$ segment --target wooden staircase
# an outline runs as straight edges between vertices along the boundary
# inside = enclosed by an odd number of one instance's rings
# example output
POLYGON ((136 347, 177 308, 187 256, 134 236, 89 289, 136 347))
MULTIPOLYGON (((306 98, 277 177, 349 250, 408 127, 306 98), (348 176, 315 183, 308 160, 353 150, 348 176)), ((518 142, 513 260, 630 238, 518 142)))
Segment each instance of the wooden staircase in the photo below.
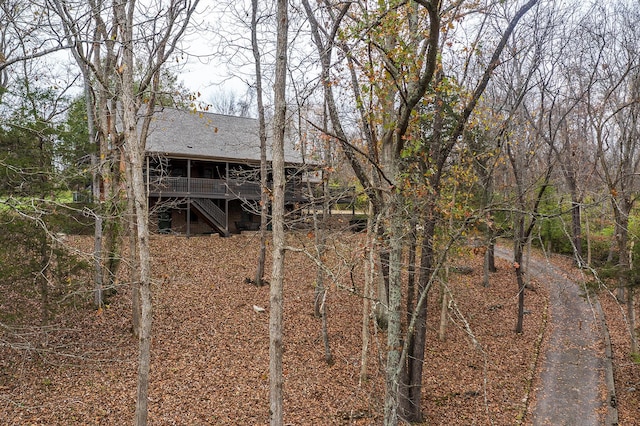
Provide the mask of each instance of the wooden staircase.
POLYGON ((191 200, 193 206, 209 221, 211 225, 219 231, 222 236, 228 237, 230 234, 227 224, 225 212, 210 199, 202 198, 194 198, 191 200))

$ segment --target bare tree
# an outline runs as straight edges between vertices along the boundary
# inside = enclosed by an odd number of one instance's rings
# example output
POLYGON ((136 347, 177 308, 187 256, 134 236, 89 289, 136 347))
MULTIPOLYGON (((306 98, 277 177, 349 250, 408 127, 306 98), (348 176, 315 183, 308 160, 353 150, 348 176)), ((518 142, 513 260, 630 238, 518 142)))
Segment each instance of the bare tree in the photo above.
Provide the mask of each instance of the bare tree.
MULTIPOLYGON (((150 364, 151 328, 151 280, 149 244, 148 211, 142 171, 147 134, 156 103, 156 96, 159 89, 161 71, 177 47, 178 42, 185 33, 198 2, 171 1, 167 3, 159 2, 151 8, 139 9, 135 0, 113 3, 110 8, 101 1, 77 4, 54 0, 55 10, 64 23, 66 37, 73 41, 75 57, 85 75, 85 83, 90 79, 98 88, 93 104, 97 113, 88 115, 96 118, 101 157, 100 173, 103 186, 111 185, 115 203, 120 199, 120 177, 113 179, 114 169, 128 177, 128 191, 133 232, 131 237, 135 243, 132 247, 131 258, 133 285, 135 290, 139 289, 141 318, 139 340, 138 383, 135 424, 142 425, 147 423, 148 388, 150 364), (123 152, 125 161, 104 165, 106 153, 123 152), (142 10, 150 15, 141 17, 142 10)), ((134 312, 137 311, 136 297, 134 292, 134 312)))
POLYGON ((630 214, 637 199, 640 142, 640 59, 638 44, 637 22, 640 18, 636 9, 630 8, 624 1, 600 7, 602 15, 607 18, 603 23, 588 22, 588 35, 594 50, 591 57, 595 59, 595 69, 589 94, 588 106, 590 126, 594 135, 600 174, 608 192, 615 223, 615 239, 617 244, 619 272, 617 299, 627 302, 627 312, 632 352, 638 353, 638 346, 635 325, 635 303, 634 288, 630 278, 633 267, 633 254, 629 228, 630 214))
MULTIPOLYGON (((386 369, 385 424, 396 424, 400 418, 409 421, 420 421, 422 367, 425 343, 426 297, 435 267, 431 253, 438 218, 430 212, 422 236, 422 248, 420 288, 414 298, 411 319, 403 334, 401 308, 403 251, 406 245, 409 191, 401 191, 411 155, 405 156, 409 136, 413 131, 413 116, 427 93, 434 94, 442 78, 437 78, 443 46, 440 42, 440 35, 448 31, 450 19, 467 6, 460 3, 445 4, 441 2, 417 1, 398 4, 380 4, 375 8, 349 3, 333 6, 328 2, 324 18, 332 24, 320 34, 316 19, 310 18, 312 32, 322 67, 327 103, 333 131, 374 207, 374 215, 384 214, 387 224, 381 234, 384 250, 379 254, 388 286, 378 294, 379 300, 388 307, 388 321, 386 369), (359 149, 346 137, 335 98, 333 80, 329 78, 332 66, 331 51, 336 45, 334 35, 344 15, 349 18, 342 27, 359 35, 338 44, 353 74, 351 92, 361 116, 360 124, 368 141, 376 142, 367 145, 368 152, 359 149), (372 178, 367 173, 366 168, 372 168, 372 178), (367 95, 363 97, 361 88, 366 88, 367 95)), ((500 35, 488 63, 479 74, 478 80, 469 97, 456 107, 460 112, 447 129, 440 127, 440 134, 435 133, 432 145, 439 148, 425 151, 438 154, 430 164, 446 167, 450 153, 465 127, 500 60, 500 55, 517 22, 538 2, 529 0, 513 14, 504 32, 500 35)), ((442 175, 436 170, 433 174, 436 187, 442 175)), ((445 122, 445 107, 440 106, 441 123, 445 122)))
POLYGON ((276 67, 274 87, 274 98, 273 145, 272 149, 273 163, 273 198, 272 211, 273 261, 270 294, 270 307, 269 330, 270 337, 269 354, 270 406, 270 425, 275 426, 283 426, 283 374, 282 370, 283 340, 283 294, 285 243, 284 222, 284 201, 286 180, 285 176, 284 151, 284 146, 286 123, 286 93, 288 22, 288 0, 278 0, 276 14, 277 29, 276 38, 276 67))
POLYGON ((244 98, 238 97, 235 91, 229 90, 221 89, 210 96, 211 107, 216 113, 235 116, 248 117, 250 114, 252 91, 247 92, 244 98))
POLYGON ((255 64, 256 92, 260 147, 260 178, 261 186, 260 209, 260 234, 259 253, 254 282, 259 286, 264 284, 264 278, 266 258, 267 229, 269 220, 269 207, 270 201, 268 183, 268 173, 269 165, 267 159, 267 133, 265 115, 265 109, 263 97, 263 84, 262 69, 260 47, 258 43, 258 0, 252 0, 251 23, 251 42, 253 55, 255 64))
POLYGON ((29 1, 22 1, 8 0, 0 3, 0 101, 10 82, 11 74, 18 75, 20 73, 9 73, 10 69, 15 65, 36 60, 61 50, 70 48, 71 44, 67 43, 65 37, 58 37, 55 31, 51 31, 55 22, 49 21, 50 17, 45 13, 36 12, 41 6, 29 1))

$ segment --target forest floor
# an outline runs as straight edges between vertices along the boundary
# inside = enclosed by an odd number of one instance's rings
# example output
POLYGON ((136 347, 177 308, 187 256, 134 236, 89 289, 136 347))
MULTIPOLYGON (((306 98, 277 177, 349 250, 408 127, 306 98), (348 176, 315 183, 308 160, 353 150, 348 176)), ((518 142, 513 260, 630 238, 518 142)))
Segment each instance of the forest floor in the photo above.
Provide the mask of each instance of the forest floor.
MULTIPOLYGON (((268 313, 256 308, 268 308, 269 288, 246 284, 245 278, 254 276, 257 242, 256 235, 241 235, 228 238, 161 236, 152 237, 154 281, 154 318, 149 412, 151 425, 268 425, 268 313)), ((523 334, 516 334, 517 291, 512 264, 498 259, 498 272, 492 274, 490 287, 482 287, 482 253, 462 249, 452 259, 447 289, 452 299, 444 306, 448 318, 445 340, 438 339, 441 314, 440 288, 433 288, 428 302, 428 338, 423 384, 423 412, 428 425, 504 425, 531 424, 541 356, 548 344, 548 287, 534 279, 525 294, 526 312, 523 334)), ((2 327, 0 334, 0 425, 117 425, 130 423, 135 409, 137 342, 131 334, 130 293, 124 283, 105 309, 97 311, 87 304, 60 306, 54 319, 47 327, 2 327)), ((328 282, 328 313, 329 341, 334 363, 325 363, 320 321, 312 315, 316 266, 305 251, 312 248, 313 236, 305 232, 289 234, 289 243, 300 250, 287 252, 286 265, 284 335, 285 423, 291 425, 380 425, 384 392, 383 353, 386 335, 369 321, 368 380, 359 383, 362 343, 363 234, 344 233, 330 239, 330 249, 323 259, 336 274, 328 282)), ((604 296, 602 306, 611 330, 620 425, 638 425, 640 367, 629 358, 622 312, 613 299, 604 296)), ((69 243, 88 252, 92 246, 90 237, 68 237, 69 243)), ((559 263, 571 267, 562 257, 559 263)))

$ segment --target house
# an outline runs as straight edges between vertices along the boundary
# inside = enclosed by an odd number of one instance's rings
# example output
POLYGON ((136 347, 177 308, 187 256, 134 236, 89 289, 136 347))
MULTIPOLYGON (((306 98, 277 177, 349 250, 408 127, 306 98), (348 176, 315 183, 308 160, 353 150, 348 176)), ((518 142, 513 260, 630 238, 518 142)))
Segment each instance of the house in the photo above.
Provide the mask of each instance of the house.
MULTIPOLYGON (((218 233, 225 236, 245 230, 256 230, 260 227, 259 204, 262 189, 260 185, 260 149, 257 119, 164 108, 154 114, 146 145, 146 181, 150 211, 150 229, 163 233, 201 234, 218 233)), ((285 148, 285 157, 287 181, 285 203, 290 209, 305 201, 303 177, 305 166, 300 152, 287 140, 285 148)), ((266 156, 271 160, 270 142, 266 156)))

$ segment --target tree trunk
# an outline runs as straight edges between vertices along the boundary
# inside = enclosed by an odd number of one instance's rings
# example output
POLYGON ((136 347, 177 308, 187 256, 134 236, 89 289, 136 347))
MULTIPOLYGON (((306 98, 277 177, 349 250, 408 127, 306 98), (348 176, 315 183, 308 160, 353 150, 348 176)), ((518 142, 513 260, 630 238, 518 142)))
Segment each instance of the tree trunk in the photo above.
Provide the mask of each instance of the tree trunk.
POLYGON ((581 203, 576 200, 572 200, 572 232, 573 244, 575 252, 575 259, 578 266, 581 266, 583 254, 582 243, 581 215, 581 203))
POLYGON ((324 288, 322 301, 320 309, 322 325, 322 334, 324 350, 324 354, 325 362, 329 365, 333 365, 334 361, 332 355, 329 341, 328 324, 327 305, 326 301, 327 297, 327 292, 324 288))
POLYGON ((266 248, 269 206, 268 181, 268 166, 266 150, 267 140, 266 132, 265 115, 263 100, 261 63, 261 56, 257 38, 258 4, 258 0, 252 0, 252 13, 251 30, 252 50, 254 58, 256 75, 256 90, 259 128, 260 150, 260 175, 261 187, 260 210, 261 214, 259 252, 255 280, 255 284, 259 286, 264 285, 264 275, 266 259, 266 248))
MULTIPOLYGON (((317 266, 316 275, 316 280, 314 290, 314 316, 317 318, 322 318, 323 314, 322 312, 325 298, 324 273, 321 266, 317 266)), ((325 250, 324 245, 325 242, 323 232, 319 227, 317 213, 314 206, 312 216, 313 214, 314 232, 315 236, 316 256, 318 260, 322 259, 325 250)), ((329 213, 324 210, 323 216, 327 214, 329 213)))
MULTIPOLYGON (((443 282, 440 287, 441 289, 441 306, 440 319, 439 336, 439 340, 443 342, 446 340, 446 331, 448 312, 448 298, 446 290, 445 282, 443 282)), ((448 280, 448 270, 446 273, 446 280, 448 280)))
POLYGON ((625 289, 628 285, 629 271, 629 265, 627 253, 628 251, 628 212, 623 210, 618 204, 624 201, 612 199, 612 204, 615 220, 615 239, 617 244, 619 272, 617 292, 617 298, 621 304, 625 299, 625 289))
POLYGON ((492 238, 489 243, 487 252, 488 254, 488 271, 491 272, 496 272, 497 270, 496 266, 495 265, 495 239, 492 238))
MULTIPOLYGON (((142 169, 142 155, 137 136, 136 127, 135 106, 132 98, 123 97, 124 118, 128 164, 131 171, 132 181, 133 209, 136 234, 136 262, 139 268, 138 280, 141 314, 141 318, 139 338, 139 354, 135 422, 136 426, 146 425, 148 413, 148 392, 150 368, 152 329, 152 306, 149 234, 148 219, 148 209, 142 169)), ((131 80, 123 78, 123 85, 131 84, 133 89, 133 79, 131 75, 131 80)))
MULTIPOLYGON (((132 191, 134 207, 134 217, 136 232, 136 259, 139 269, 139 294, 141 306, 141 317, 139 341, 139 356, 135 421, 136 426, 146 425, 148 413, 148 393, 151 352, 152 308, 149 234, 148 219, 148 209, 142 169, 142 155, 137 136, 136 127, 135 108, 132 98, 123 97, 125 132, 127 143, 128 165, 131 169, 132 183, 132 191)), ((133 79, 131 75, 131 81, 125 78, 122 85, 129 84, 133 87, 133 79)))
MULTIPOLYGON (((327 289, 325 283, 325 273, 321 265, 317 267, 314 310, 316 315, 321 318, 322 326, 322 337, 324 346, 325 360, 327 364, 332 365, 333 359, 330 348, 329 340, 327 308, 327 289)), ((326 247, 326 223, 330 215, 330 205, 329 176, 323 176, 322 207, 322 217, 320 222, 318 219, 316 209, 313 209, 316 252, 317 259, 321 261, 325 255, 326 247)), ((324 154, 324 163, 328 170, 331 148, 329 139, 325 139, 324 154)), ((327 134, 327 130, 326 110, 324 117, 324 130, 327 134)))
POLYGON ((631 284, 627 288, 627 313, 629 325, 630 335, 631 339, 630 340, 631 354, 638 354, 638 338, 636 330, 636 316, 634 303, 635 301, 634 293, 634 288, 631 284))
POLYGON ((417 223, 416 219, 412 218, 409 222, 409 226, 410 230, 408 238, 409 242, 407 266, 407 298, 406 305, 407 325, 409 324, 414 313, 414 304, 416 299, 415 290, 416 267, 417 233, 416 227, 417 223))
POLYGON ((422 389, 422 377, 426 342, 427 296, 431 286, 434 264, 433 240, 435 235, 436 217, 432 215, 424 221, 424 230, 422 236, 421 252, 415 313, 414 330, 409 329, 405 340, 406 350, 406 359, 403 366, 404 370, 401 376, 403 393, 399 397, 400 409, 400 417, 407 422, 423 422, 421 401, 422 389))
POLYGON ((403 239, 403 217, 399 214, 402 201, 400 194, 395 193, 389 203, 391 207, 389 213, 390 224, 389 229, 389 241, 390 245, 389 256, 389 288, 388 311, 386 377, 386 388, 384 404, 384 426, 394 426, 398 423, 399 393, 400 371, 402 367, 400 363, 401 349, 401 311, 402 293, 401 270, 403 239))
POLYGON ((489 247, 487 245, 487 248, 484 254, 483 271, 483 286, 485 287, 489 287, 490 283, 489 275, 490 269, 490 256, 491 256, 489 247))
MULTIPOLYGON (((322 337, 324 346, 325 356, 325 360, 329 365, 333 364, 333 359, 331 353, 329 342, 327 310, 326 302, 327 296, 327 290, 325 284, 325 273, 322 266, 318 265, 316 273, 316 284, 314 292, 314 314, 317 318, 321 318, 322 337)), ((320 262, 323 258, 326 250, 325 243, 326 245, 325 224, 330 212, 329 204, 330 204, 329 196, 328 179, 324 177, 323 182, 323 201, 322 218, 320 221, 315 208, 313 208, 313 217, 316 253, 316 257, 320 262)))
POLYGON ((524 260, 524 268, 521 263, 520 269, 522 269, 523 276, 525 288, 529 288, 529 276, 528 272, 529 270, 531 257, 532 247, 532 237, 529 233, 526 240, 526 246, 525 250, 523 254, 524 260))
POLYGON ((116 23, 119 27, 123 45, 121 71, 122 119, 124 131, 125 166, 127 170, 127 175, 131 177, 131 190, 129 191, 134 199, 128 201, 133 203, 132 211, 136 234, 136 250, 131 255, 136 257, 135 262, 139 268, 138 283, 140 292, 141 312, 141 318, 139 342, 139 349, 135 419, 135 426, 143 426, 147 424, 148 412, 148 395, 151 353, 152 310, 150 256, 147 197, 144 182, 143 167, 144 144, 138 139, 136 112, 137 108, 134 96, 133 25, 132 7, 126 2, 114 6, 114 11, 116 23))
MULTIPOLYGON (((376 283, 376 296, 377 302, 375 306, 375 316, 378 327, 385 331, 388 327, 389 303, 389 280, 390 274, 389 270, 390 254, 389 247, 386 246, 386 236, 385 239, 377 243, 376 248, 375 259, 380 272, 377 276, 376 283)), ((377 236, 382 237, 385 232, 383 226, 379 226, 377 236)))
MULTIPOLYGON (((94 305, 99 309, 103 304, 103 281, 102 246, 103 223, 100 208, 101 184, 100 175, 100 166, 97 154, 92 153, 90 157, 91 161, 92 179, 92 203, 94 207, 94 247, 93 251, 94 281, 94 305)), ((87 116, 87 127, 89 138, 89 146, 95 145, 97 151, 100 152, 100 142, 95 140, 96 129, 95 126, 95 116, 93 100, 91 93, 90 79, 86 64, 76 55, 76 60, 82 71, 84 84, 84 92, 87 116)))
POLYGON ((523 260, 523 252, 524 244, 523 237, 524 219, 520 219, 516 232, 519 234, 514 243, 514 265, 518 290, 518 305, 517 322, 515 332, 519 334, 523 332, 524 304, 525 281, 522 264, 523 260))
POLYGON ((370 201, 369 204, 367 221, 366 246, 366 259, 364 263, 364 277, 363 300, 362 325, 361 330, 362 337, 361 360, 359 383, 361 386, 368 377, 368 349, 370 337, 369 326, 369 318, 371 302, 373 299, 373 284, 375 273, 375 231, 377 228, 377 218, 374 214, 373 205, 370 201))
POLYGON ((585 223, 586 239, 587 249, 586 266, 591 266, 592 260, 591 238, 590 228, 589 215, 585 213, 585 223))
POLYGON ((128 184, 127 185, 127 194, 128 198, 127 209, 127 222, 129 225, 129 243, 130 257, 129 273, 131 285, 132 297, 132 333, 135 337, 140 338, 141 318, 140 293, 139 282, 140 284, 139 267, 138 238, 136 224, 135 203, 134 205, 135 196, 133 189, 133 179, 130 168, 128 168, 127 175, 128 184))
MULTIPOLYGON (((94 267, 94 304, 97 309, 103 306, 103 278, 104 272, 102 260, 103 256, 102 250, 103 228, 103 223, 99 204, 96 204, 94 208, 95 209, 94 214, 95 219, 94 224, 94 247, 93 251, 94 267)), ((99 182, 96 178, 93 182, 99 182)), ((98 200, 95 197, 94 200, 98 200)))
MULTIPOLYGON (((634 304, 634 287, 635 283, 633 283, 631 277, 629 277, 627 285, 627 313, 629 325, 630 337, 630 347, 632 355, 638 353, 638 343, 636 329, 636 316, 634 304)), ((634 266, 633 265, 633 250, 634 242, 632 241, 629 248, 628 255, 628 260, 629 276, 633 273, 634 266)))
MULTIPOLYGON (((573 155, 567 155, 564 159, 559 156, 561 161, 561 166, 569 191, 571 198, 571 232, 572 244, 574 252, 574 260, 577 266, 581 268, 583 262, 581 218, 581 199, 578 187, 577 175, 573 155)), ((567 140, 565 150, 572 152, 575 150, 567 140)))
POLYGON ((269 329, 270 337, 269 356, 270 402, 270 426, 283 426, 283 378, 282 365, 283 343, 283 292, 285 247, 284 218, 285 174, 284 165, 284 142, 286 118, 286 82, 287 62, 288 0, 277 0, 276 18, 277 22, 276 65, 274 92, 275 111, 274 118, 274 136, 272 152, 273 164, 273 199, 272 218, 273 228, 272 232, 273 242, 273 262, 270 292, 270 308, 269 329))
POLYGON ((39 284, 42 308, 41 315, 41 323, 43 327, 49 324, 49 285, 51 261, 51 246, 49 243, 49 238, 46 232, 43 232, 40 243, 40 270, 38 271, 37 280, 39 284))

